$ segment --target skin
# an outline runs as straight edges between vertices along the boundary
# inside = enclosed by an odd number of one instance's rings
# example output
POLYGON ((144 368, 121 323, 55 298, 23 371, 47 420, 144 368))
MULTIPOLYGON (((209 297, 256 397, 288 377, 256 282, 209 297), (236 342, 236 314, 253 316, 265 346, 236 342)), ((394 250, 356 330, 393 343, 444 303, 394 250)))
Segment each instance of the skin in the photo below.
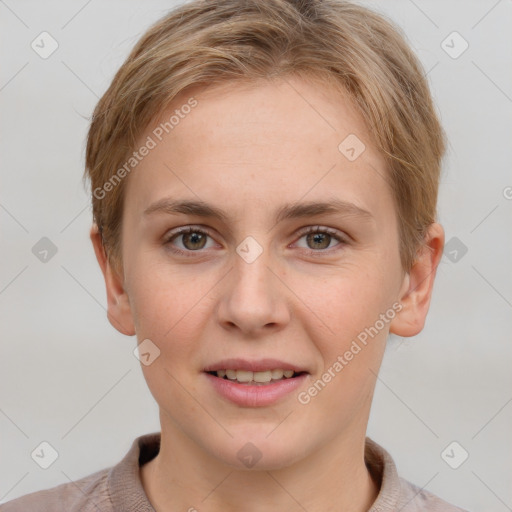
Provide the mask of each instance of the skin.
MULTIPOLYGON (((296 511, 367 511, 377 496, 380 482, 374 482, 364 463, 364 444, 372 396, 389 332, 409 337, 421 332, 429 306, 437 265, 443 252, 444 232, 438 223, 431 225, 413 268, 406 274, 400 264, 397 216, 383 157, 375 150, 362 118, 347 99, 328 87, 296 77, 276 80, 193 89, 175 99, 164 119, 193 95, 199 103, 142 161, 128 177, 122 234, 123 274, 117 276, 107 259, 94 225, 90 235, 106 284, 109 320, 119 331, 140 341, 149 338, 162 351, 152 364, 141 367, 150 390, 159 405, 162 437, 160 454, 140 468, 143 487, 157 512, 195 509, 208 512, 281 510, 296 511), (302 366, 310 372, 303 387, 268 407, 239 407, 215 393, 202 371, 205 366, 227 357, 261 358, 270 356, 302 366), (297 401, 298 392, 305 390, 348 350, 353 340, 397 302, 403 308, 306 406, 297 401), (333 197, 348 201, 370 212, 371 218, 335 213, 274 222, 275 211, 285 203, 326 200, 333 197), (163 197, 204 201, 226 211, 228 221, 181 214, 160 213, 144 216, 143 210, 163 197), (348 134, 356 134, 367 149, 352 163, 337 148, 348 134), (249 265, 235 249, 249 235, 262 247, 263 253, 249 265), (176 227, 198 225, 210 233, 202 243, 179 235, 165 244, 176 227), (263 456, 254 467, 245 467, 236 454, 247 442, 253 443, 263 456), (302 227, 334 228, 345 243, 326 233, 316 240, 298 232, 302 227), (172 253, 170 246, 188 251, 189 257, 172 253)), ((141 144, 157 125, 158 119, 140 138, 141 144)))

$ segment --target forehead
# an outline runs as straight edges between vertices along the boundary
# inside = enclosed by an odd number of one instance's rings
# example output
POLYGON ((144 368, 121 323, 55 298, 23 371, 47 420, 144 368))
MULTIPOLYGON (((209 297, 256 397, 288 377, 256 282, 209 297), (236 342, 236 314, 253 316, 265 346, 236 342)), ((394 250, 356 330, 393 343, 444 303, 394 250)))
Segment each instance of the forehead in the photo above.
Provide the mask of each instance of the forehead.
POLYGON ((177 96, 170 107, 151 123, 139 140, 139 146, 151 139, 154 146, 140 162, 129 178, 125 193, 138 216, 152 203, 171 194, 218 204, 227 209, 226 199, 240 210, 240 204, 266 206, 279 202, 297 202, 302 196, 312 201, 323 195, 348 196, 361 206, 389 199, 385 160, 375 149, 362 118, 347 97, 333 87, 295 77, 290 77, 277 80, 242 83, 232 82, 205 88, 191 88, 177 96))

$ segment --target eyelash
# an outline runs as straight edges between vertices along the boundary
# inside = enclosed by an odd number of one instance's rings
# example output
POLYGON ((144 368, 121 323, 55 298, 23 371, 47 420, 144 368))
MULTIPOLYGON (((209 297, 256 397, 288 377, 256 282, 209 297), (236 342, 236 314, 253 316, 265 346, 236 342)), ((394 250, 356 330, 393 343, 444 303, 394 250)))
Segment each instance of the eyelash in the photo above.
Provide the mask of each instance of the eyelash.
MULTIPOLYGON (((201 249, 195 251, 189 250, 184 250, 174 247, 171 243, 173 240, 184 234, 199 233, 213 238, 211 234, 205 229, 192 226, 188 226, 175 231, 165 238, 164 245, 169 247, 172 252, 179 255, 187 257, 193 257, 193 253, 200 253, 201 249)), ((343 236, 336 230, 326 227, 316 226, 302 229, 298 232, 299 239, 306 235, 319 233, 329 235, 334 238, 339 242, 338 247, 335 251, 340 250, 340 246, 348 245, 348 238, 343 236)), ((311 255, 315 256, 322 255, 327 252, 332 250, 332 248, 328 249, 319 249, 321 250, 304 249, 311 255)))

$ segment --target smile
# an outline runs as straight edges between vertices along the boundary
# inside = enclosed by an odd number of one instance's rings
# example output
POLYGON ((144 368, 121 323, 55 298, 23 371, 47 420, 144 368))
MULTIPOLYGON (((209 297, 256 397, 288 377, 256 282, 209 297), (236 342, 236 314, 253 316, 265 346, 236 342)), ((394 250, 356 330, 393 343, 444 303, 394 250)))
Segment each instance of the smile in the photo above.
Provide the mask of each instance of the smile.
POLYGON ((297 372, 290 370, 274 369, 272 370, 253 372, 254 371, 226 369, 227 370, 220 370, 208 372, 208 373, 227 380, 235 380, 239 383, 252 384, 260 384, 264 385, 274 381, 278 381, 284 379, 292 378, 304 372, 297 372))
POLYGON ((309 374, 305 372, 296 373, 292 370, 285 371, 281 370, 272 370, 257 372, 233 370, 227 369, 207 372, 203 373, 216 393, 230 402, 243 407, 261 407, 270 405, 289 395, 304 383, 309 374))

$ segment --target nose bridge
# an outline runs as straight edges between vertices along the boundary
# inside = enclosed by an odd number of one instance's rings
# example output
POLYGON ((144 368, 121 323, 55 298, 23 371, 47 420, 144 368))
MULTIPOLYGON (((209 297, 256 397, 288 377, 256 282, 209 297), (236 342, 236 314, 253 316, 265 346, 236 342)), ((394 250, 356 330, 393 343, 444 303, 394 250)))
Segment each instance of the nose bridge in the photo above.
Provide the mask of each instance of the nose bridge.
POLYGON ((232 288, 232 294, 236 296, 238 305, 247 302, 252 305, 253 311, 256 306, 262 310, 270 305, 269 303, 273 301, 273 286, 270 279, 274 277, 268 268, 272 263, 272 259, 267 243, 264 247, 253 237, 248 237, 238 245, 236 249, 236 255, 234 258, 234 268, 232 288))
POLYGON ((229 275, 228 281, 219 311, 220 319, 224 324, 235 325, 245 332, 257 330, 266 326, 283 323, 287 318, 285 301, 281 291, 282 285, 272 269, 276 264, 268 247, 268 237, 258 237, 260 241, 257 241, 255 237, 247 236, 236 248, 233 260, 233 267, 229 275))
MULTIPOLYGON (((272 263, 272 258, 269 250, 267 246, 264 247, 257 242, 251 237, 249 237, 237 247, 234 262, 235 279, 236 279, 235 285, 239 283, 243 285, 239 288, 269 288, 268 278, 270 273, 269 267, 272 263)), ((269 292, 269 289, 259 291, 269 292)))

